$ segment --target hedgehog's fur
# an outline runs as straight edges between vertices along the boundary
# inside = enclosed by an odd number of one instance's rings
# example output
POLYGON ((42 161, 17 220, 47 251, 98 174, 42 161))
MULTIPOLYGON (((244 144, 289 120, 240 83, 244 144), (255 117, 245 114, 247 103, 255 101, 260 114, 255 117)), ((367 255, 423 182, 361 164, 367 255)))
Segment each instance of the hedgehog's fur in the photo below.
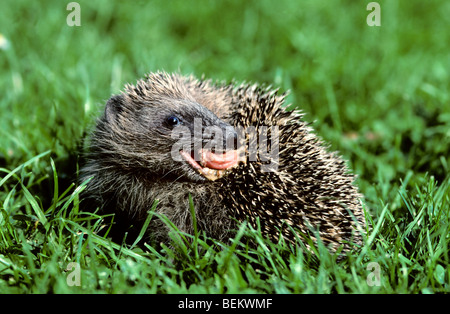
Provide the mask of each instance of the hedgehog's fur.
MULTIPOLYGON (((365 226, 360 195, 344 162, 336 153, 329 153, 299 112, 287 112, 281 107, 284 103, 284 95, 279 95, 276 91, 246 84, 236 87, 231 84, 214 84, 210 81, 160 72, 149 75, 134 86, 127 85, 124 92, 111 98, 106 105, 105 114, 99 119, 92 135, 86 164, 81 171, 81 181, 91 178, 85 193, 85 199, 102 208, 105 213, 116 213, 115 223, 121 226, 116 228, 121 236, 131 224, 138 230, 156 198, 159 202, 155 212, 165 215, 181 230, 188 233, 194 233, 188 199, 190 193, 194 202, 198 228, 208 236, 220 240, 227 240, 236 226, 236 221, 246 220, 256 227, 258 218, 263 234, 276 242, 281 232, 286 240, 294 241, 295 237, 288 225, 303 234, 313 235, 317 232, 323 242, 333 251, 343 244, 344 251, 352 248, 350 243, 361 244, 362 239, 361 232, 365 226), (186 122, 198 116, 208 125, 243 127, 255 126, 257 131, 263 126, 277 126, 279 131, 279 155, 263 162, 258 155, 256 161, 247 161, 216 181, 209 181, 191 169, 185 162, 173 160, 169 152, 174 142, 168 129, 161 123, 161 119, 172 114, 181 115, 186 122), (263 167, 270 162, 277 167, 276 171, 266 172, 263 167)), ((157 243, 168 240, 168 227, 159 219, 153 218, 148 229, 148 236, 157 243)))

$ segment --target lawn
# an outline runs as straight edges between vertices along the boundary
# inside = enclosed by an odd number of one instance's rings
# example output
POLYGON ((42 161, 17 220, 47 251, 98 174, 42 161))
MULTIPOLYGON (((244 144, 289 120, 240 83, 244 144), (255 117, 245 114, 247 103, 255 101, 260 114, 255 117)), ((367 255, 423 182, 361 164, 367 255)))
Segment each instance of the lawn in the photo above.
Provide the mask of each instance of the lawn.
POLYGON ((67 1, 6 1, 0 5, 0 111, 0 293, 427 293, 450 292, 450 86, 449 29, 450 3, 445 1, 378 1, 381 8, 381 26, 368 26, 366 5, 371 1, 318 0, 190 1, 79 1, 81 26, 68 26, 67 1), (79 193, 85 187, 75 185, 83 143, 108 98, 147 73, 156 70, 176 71, 221 81, 256 82, 290 90, 287 100, 291 107, 301 109, 318 134, 345 157, 358 178, 357 183, 363 195, 369 229, 361 250, 349 253, 341 262, 319 245, 314 254, 299 245, 294 247, 284 242, 273 243, 263 238, 258 230, 243 224, 230 245, 204 239, 201 234, 185 235, 173 230, 174 245, 158 251, 150 247, 129 246, 112 242, 96 233, 102 226, 102 216, 81 211, 79 193), (245 245, 244 238, 257 242, 257 247, 245 245))

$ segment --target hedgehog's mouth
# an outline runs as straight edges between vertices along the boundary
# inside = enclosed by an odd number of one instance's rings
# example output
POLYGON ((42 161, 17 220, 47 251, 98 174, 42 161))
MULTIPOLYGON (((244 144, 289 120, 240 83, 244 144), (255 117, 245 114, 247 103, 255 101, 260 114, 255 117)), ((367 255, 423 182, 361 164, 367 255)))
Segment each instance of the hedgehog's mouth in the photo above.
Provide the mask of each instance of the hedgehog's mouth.
POLYGON ((188 152, 181 150, 180 154, 187 163, 195 170, 203 176, 208 179, 212 181, 216 180, 223 177, 229 170, 237 166, 241 160, 240 155, 238 150, 227 151, 227 152, 220 154, 216 154, 209 150, 201 149, 199 153, 200 161, 198 162, 195 160, 194 151, 188 152))

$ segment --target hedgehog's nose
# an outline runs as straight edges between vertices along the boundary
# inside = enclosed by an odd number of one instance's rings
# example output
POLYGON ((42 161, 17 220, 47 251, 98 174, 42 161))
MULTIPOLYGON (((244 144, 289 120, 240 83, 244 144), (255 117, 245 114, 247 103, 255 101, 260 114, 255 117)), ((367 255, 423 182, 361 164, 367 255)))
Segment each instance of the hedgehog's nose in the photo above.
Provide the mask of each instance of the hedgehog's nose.
POLYGON ((203 130, 202 137, 203 144, 203 148, 207 148, 211 149, 215 153, 223 152, 232 150, 236 150, 238 145, 238 134, 233 126, 221 120, 217 119, 213 125, 206 126, 203 130))

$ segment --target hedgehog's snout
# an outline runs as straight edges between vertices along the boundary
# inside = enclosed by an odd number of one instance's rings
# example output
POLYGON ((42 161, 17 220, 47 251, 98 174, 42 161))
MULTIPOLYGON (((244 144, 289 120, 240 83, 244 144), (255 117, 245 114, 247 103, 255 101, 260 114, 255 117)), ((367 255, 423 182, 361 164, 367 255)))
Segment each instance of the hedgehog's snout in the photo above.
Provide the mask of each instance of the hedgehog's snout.
POLYGON ((216 117, 213 119, 203 120, 198 118, 194 119, 192 142, 191 148, 187 150, 185 146, 179 152, 181 157, 197 172, 203 177, 213 181, 222 177, 231 169, 236 167, 240 161, 240 155, 237 150, 238 134, 233 126, 216 117))
POLYGON ((203 127, 202 130, 201 138, 198 138, 198 136, 194 136, 194 140, 202 143, 202 148, 207 149, 215 153, 223 153, 237 149, 238 135, 234 127, 227 123, 220 120, 220 122, 216 124, 203 127))

